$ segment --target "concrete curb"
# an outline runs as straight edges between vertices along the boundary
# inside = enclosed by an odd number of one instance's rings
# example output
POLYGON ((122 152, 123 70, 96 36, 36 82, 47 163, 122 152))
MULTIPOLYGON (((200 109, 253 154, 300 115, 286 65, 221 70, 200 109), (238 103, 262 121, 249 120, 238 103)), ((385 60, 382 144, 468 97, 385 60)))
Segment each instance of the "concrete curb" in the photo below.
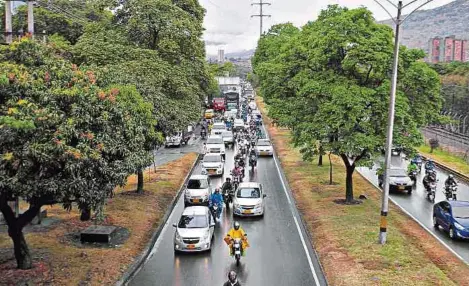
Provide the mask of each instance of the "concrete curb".
MULTIPOLYGON (((467 183, 469 183, 469 176, 459 172, 439 162, 432 158, 431 158, 437 167, 443 170, 453 174, 460 179, 466 182, 467 183)), ((422 155, 422 157, 426 162, 428 159, 428 158, 422 155)))
POLYGON ((192 174, 195 168, 201 160, 203 156, 202 154, 198 154, 198 156, 194 162, 189 172, 188 172, 177 193, 170 204, 161 222, 157 228, 153 233, 149 241, 140 255, 136 257, 134 261, 122 275, 119 280, 114 284, 117 286, 122 286, 127 284, 139 271, 148 259, 150 254, 162 231, 164 226, 167 222, 181 195, 183 191, 188 179, 192 174))

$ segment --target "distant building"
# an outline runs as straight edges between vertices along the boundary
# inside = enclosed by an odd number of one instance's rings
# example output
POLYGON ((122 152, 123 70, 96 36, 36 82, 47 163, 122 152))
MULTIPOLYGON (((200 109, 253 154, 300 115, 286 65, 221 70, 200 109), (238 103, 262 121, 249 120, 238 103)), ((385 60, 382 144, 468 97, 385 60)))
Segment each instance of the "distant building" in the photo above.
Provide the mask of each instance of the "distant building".
POLYGON ((219 49, 218 52, 218 63, 223 63, 225 62, 225 58, 224 51, 223 49, 219 49))
POLYGON ((453 36, 449 36, 444 38, 437 37, 430 39, 429 44, 429 56, 427 60, 432 63, 447 62, 459 61, 460 62, 466 62, 467 60, 466 55, 467 57, 468 51, 467 53, 468 45, 467 40, 457 39, 453 36))

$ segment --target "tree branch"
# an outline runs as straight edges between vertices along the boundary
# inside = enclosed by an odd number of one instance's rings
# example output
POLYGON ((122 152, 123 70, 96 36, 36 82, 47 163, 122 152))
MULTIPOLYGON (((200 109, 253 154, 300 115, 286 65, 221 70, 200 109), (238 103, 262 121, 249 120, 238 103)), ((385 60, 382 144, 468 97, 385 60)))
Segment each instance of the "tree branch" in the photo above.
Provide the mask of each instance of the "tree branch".
POLYGON ((13 225, 16 219, 13 211, 9 205, 8 206, 8 201, 6 192, 4 190, 0 195, 0 210, 2 213, 8 226, 13 225))

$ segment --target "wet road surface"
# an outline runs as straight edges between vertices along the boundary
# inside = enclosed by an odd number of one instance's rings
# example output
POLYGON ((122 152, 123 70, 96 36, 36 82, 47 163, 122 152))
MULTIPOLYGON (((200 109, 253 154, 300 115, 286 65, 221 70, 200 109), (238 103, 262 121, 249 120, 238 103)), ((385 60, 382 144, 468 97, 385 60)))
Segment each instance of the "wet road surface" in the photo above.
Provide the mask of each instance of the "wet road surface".
MULTIPOLYGON (((325 280, 316 257, 306 236, 304 245, 298 230, 300 218, 292 212, 285 192, 273 157, 260 157, 258 163, 258 167, 252 174, 247 169, 244 181, 252 181, 261 182, 267 195, 265 214, 263 218, 237 218, 248 235, 251 247, 247 249, 246 256, 242 257, 240 266, 237 267, 233 258, 229 256, 229 250, 223 238, 232 226, 233 221, 231 210, 224 208, 221 220, 217 225, 211 252, 196 254, 174 254, 173 240, 175 229, 171 226, 178 221, 183 209, 183 195, 180 199, 163 230, 146 263, 128 285, 200 286, 213 285, 222 285, 227 279, 227 273, 231 270, 235 270, 242 285, 286 285, 297 286, 316 285, 315 280, 319 281, 320 285, 326 285, 325 280)), ((213 177, 212 182, 212 187, 220 186, 233 166, 234 149, 227 150, 224 178, 213 177)), ((193 174, 201 174, 199 165, 193 174)), ((301 226, 301 230, 304 235, 304 230, 301 226)))
MULTIPOLYGON (((422 165, 422 171, 417 180, 417 185, 414 189, 411 195, 404 193, 391 193, 390 196, 403 208, 413 216, 428 229, 446 244, 468 263, 469 261, 469 242, 460 240, 454 241, 449 238, 448 234, 441 229, 434 229, 432 220, 433 210, 433 203, 427 200, 425 190, 422 183, 425 171, 422 165)), ((448 176, 448 173, 440 169, 436 168, 438 181, 435 202, 436 203, 447 199, 444 194, 444 183, 448 176)), ((469 201, 469 186, 463 182, 458 182, 458 189, 457 196, 458 200, 469 201)), ((378 179, 376 173, 377 166, 375 165, 372 170, 368 168, 358 168, 358 171, 377 185, 378 183, 378 179)), ((392 166, 397 167, 402 166, 407 168, 407 162, 399 157, 392 157, 392 166)))

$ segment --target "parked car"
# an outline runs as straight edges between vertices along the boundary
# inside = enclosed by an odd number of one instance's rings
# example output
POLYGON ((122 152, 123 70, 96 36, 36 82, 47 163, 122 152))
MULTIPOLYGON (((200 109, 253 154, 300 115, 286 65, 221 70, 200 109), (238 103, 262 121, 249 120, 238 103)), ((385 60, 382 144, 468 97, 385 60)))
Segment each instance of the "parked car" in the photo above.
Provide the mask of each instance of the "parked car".
POLYGON ((207 140, 205 144, 205 152, 208 153, 218 153, 222 155, 224 160, 225 158, 225 145, 222 137, 218 135, 211 135, 207 140))
POLYGON ((175 252, 193 252, 210 251, 212 244, 214 235, 215 223, 210 212, 208 207, 204 206, 195 206, 185 208, 177 224, 172 224, 176 229, 174 237, 174 248, 175 252))
POLYGON ((194 134, 194 127, 190 124, 185 130, 176 132, 176 133, 172 135, 165 138, 165 147, 175 146, 179 147, 183 144, 187 144, 190 139, 194 134))
POLYGON ((214 110, 212 109, 207 109, 205 112, 204 117, 207 119, 212 119, 214 116, 214 110))
POLYGON ((256 152, 258 156, 273 156, 273 147, 269 139, 259 139, 256 144, 254 148, 255 148, 255 152, 256 152))
MULTIPOLYGON (((399 191, 397 192, 407 191, 408 194, 411 194, 413 189, 413 182, 409 176, 408 175, 407 170, 400 168, 391 168, 389 172, 390 187, 389 191, 399 191)), ((383 187, 384 183, 384 175, 379 175, 378 178, 378 182, 380 187, 383 187)))
POLYGON ((208 205, 209 198, 212 193, 212 189, 210 185, 210 178, 206 175, 192 175, 189 179, 186 188, 184 192, 184 206, 186 207, 192 205, 208 205))
POLYGON ((209 175, 223 175, 224 173, 224 161, 221 154, 219 153, 209 153, 204 156, 202 163, 202 174, 209 175))
POLYGON ((238 216, 264 216, 265 207, 264 198, 267 196, 264 194, 262 184, 255 182, 243 182, 239 184, 233 199, 233 215, 238 216))
POLYGON ((440 225, 442 229, 448 232, 451 239, 469 239, 469 201, 442 201, 434 205, 433 210, 433 221, 434 227, 438 229, 440 225))

